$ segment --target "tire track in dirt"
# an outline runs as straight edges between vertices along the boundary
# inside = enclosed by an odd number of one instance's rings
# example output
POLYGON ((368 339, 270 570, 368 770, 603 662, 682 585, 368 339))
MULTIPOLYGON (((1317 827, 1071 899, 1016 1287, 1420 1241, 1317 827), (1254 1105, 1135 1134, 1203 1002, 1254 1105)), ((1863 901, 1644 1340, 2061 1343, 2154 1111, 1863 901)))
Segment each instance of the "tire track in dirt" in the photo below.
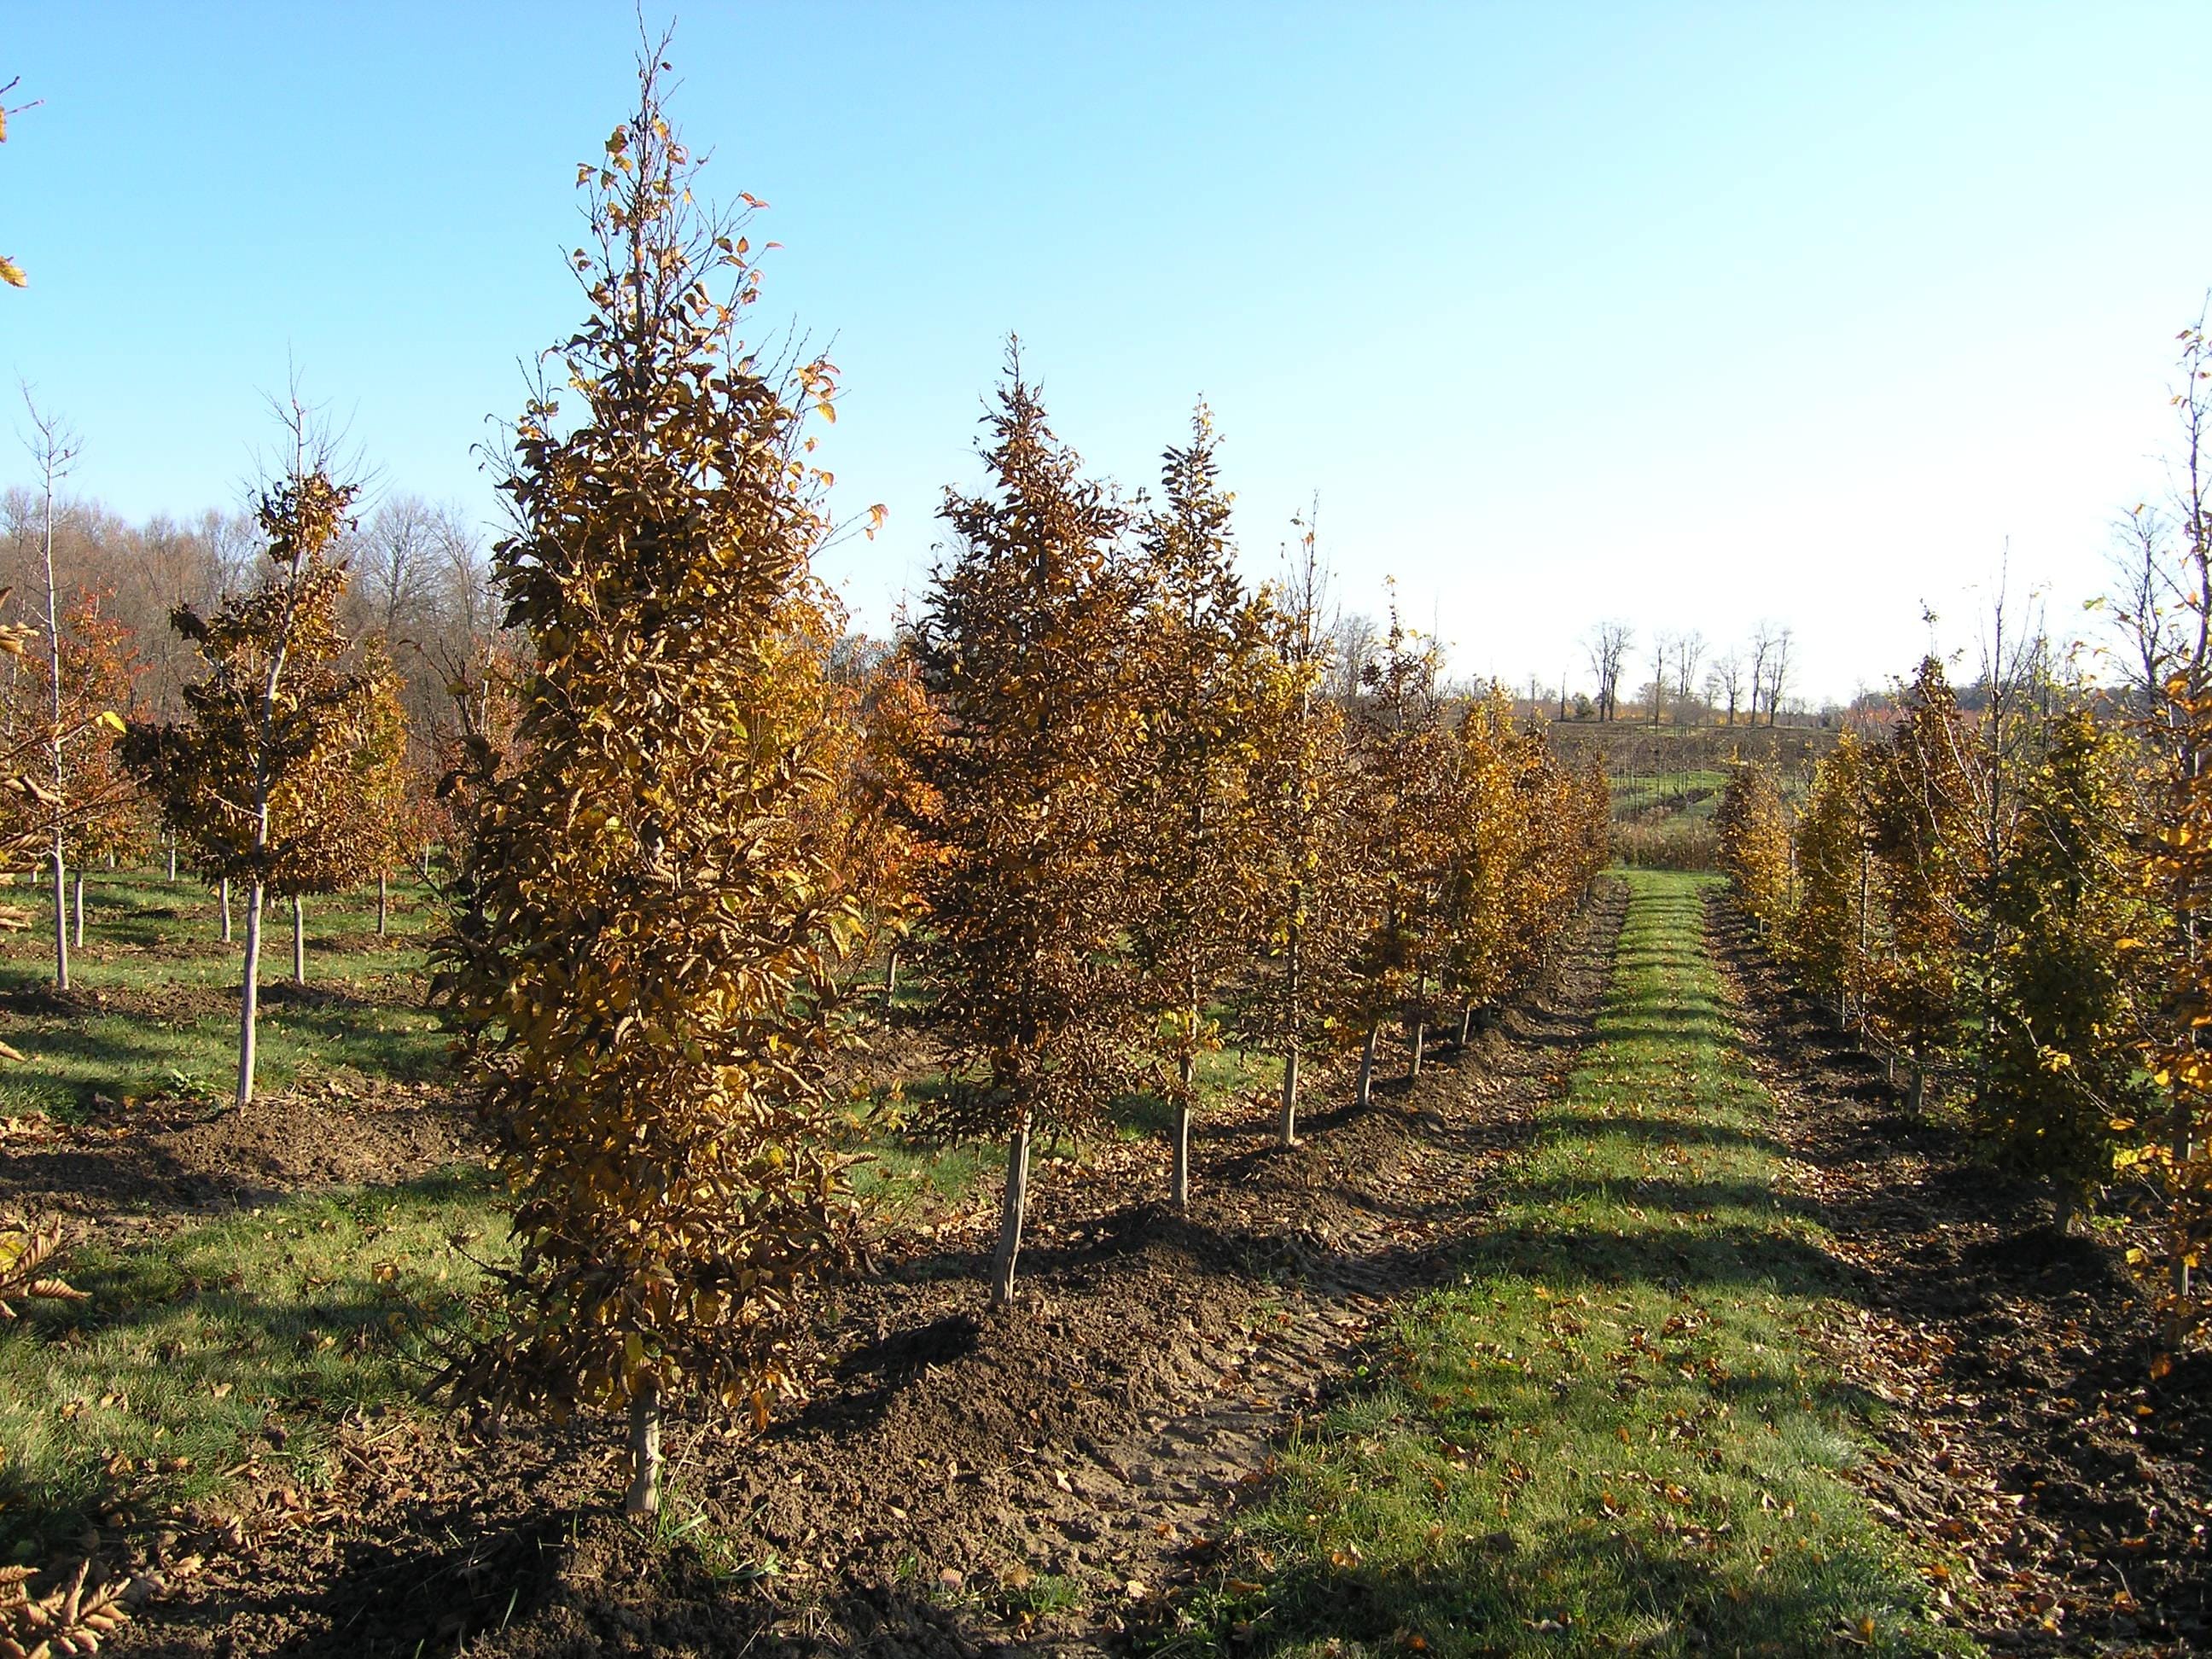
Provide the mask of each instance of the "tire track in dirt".
POLYGON ((2168 1375, 2154 1379, 2158 1322, 2112 1246, 2057 1231, 2048 1193, 1979 1164, 1954 1127, 1908 1118, 1879 1066, 1788 981, 1723 896, 1708 908, 1708 946, 1735 993, 1752 1062, 1778 1102, 1777 1129, 1792 1161, 1792 1182, 1832 1236, 1838 1280, 1837 1322, 1820 1336, 1838 1374, 1893 1408, 1873 1426, 1881 1451, 1849 1475, 1887 1524, 1944 1557, 1931 1571, 1933 1595, 1954 1623, 2000 1654, 2165 1655, 2212 1650, 2212 1362, 2200 1352, 2177 1357, 2168 1375))

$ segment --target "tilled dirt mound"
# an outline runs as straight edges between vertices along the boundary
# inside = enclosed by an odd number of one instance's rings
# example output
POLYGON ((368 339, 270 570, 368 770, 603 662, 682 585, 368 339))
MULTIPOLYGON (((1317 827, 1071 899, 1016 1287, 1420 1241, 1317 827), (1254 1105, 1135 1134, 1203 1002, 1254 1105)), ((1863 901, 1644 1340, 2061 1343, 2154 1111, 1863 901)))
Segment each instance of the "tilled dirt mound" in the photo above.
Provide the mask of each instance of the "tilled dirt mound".
POLYGON ((1267 1472, 1270 1449, 1358 1355, 1389 1299, 1437 1281, 1485 1210, 1489 1166, 1525 1141, 1534 1105, 1557 1092, 1589 1035, 1624 905, 1619 885, 1605 884, 1545 992, 1364 1114, 1338 1107, 1310 1118, 1300 1147, 1273 1148, 1264 1110, 1207 1124, 1188 1215, 1151 1200, 1166 1183, 1158 1148, 1132 1148, 1105 1173, 1042 1170, 1017 1310, 989 1313, 984 1290, 993 1217, 979 1212, 890 1247, 877 1275, 844 1295, 821 1338, 830 1371, 809 1405, 757 1437, 687 1423, 670 1431, 671 1492, 657 1540, 613 1513, 617 1438, 609 1425, 515 1425, 479 1443, 403 1420, 348 1425, 345 1478, 313 1504, 273 1489, 254 1510, 181 1541, 211 1556, 201 1576, 116 1650, 145 1654, 382 1654, 459 1650, 526 1659, 606 1652, 977 1655, 992 1647, 1073 1654, 1119 1646, 1127 1626, 1154 1623, 1206 1562, 1224 1512, 1267 1472))
POLYGON ((110 1237, 167 1228, 210 1213, 258 1205, 315 1188, 392 1183, 425 1175, 471 1155, 476 1145, 466 1110, 447 1091, 380 1083, 356 1086, 330 1082, 269 1093, 243 1112, 165 1098, 106 1108, 85 1124, 64 1125, 42 1120, 10 1120, 0 1127, 0 1213, 48 1214, 97 1219, 110 1237))
POLYGON ((1953 1128, 1907 1118, 1877 1065, 1849 1044, 1752 945, 1743 923, 1723 898, 1711 912, 1711 942, 1736 986, 1756 1067, 1781 1105, 1778 1127, 1795 1163, 1793 1181, 1833 1234, 1847 1287, 1838 1325, 1825 1338, 1838 1371, 1895 1407, 1880 1428, 1884 1454, 1852 1474, 1887 1522, 1948 1553, 1933 1589, 1960 1622, 1998 1653, 2171 1654, 2212 1650, 2212 1364, 2202 1353, 2175 1357, 2162 1378, 2158 1322, 2114 1248, 2059 1232, 2048 1193, 1979 1165, 1953 1128))

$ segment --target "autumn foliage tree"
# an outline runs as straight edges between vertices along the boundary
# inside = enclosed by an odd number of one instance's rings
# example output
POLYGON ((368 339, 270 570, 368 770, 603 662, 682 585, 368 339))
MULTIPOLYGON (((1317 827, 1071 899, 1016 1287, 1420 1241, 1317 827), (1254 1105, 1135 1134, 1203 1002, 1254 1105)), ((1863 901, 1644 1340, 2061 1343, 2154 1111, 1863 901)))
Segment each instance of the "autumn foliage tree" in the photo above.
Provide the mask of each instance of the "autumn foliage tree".
POLYGON ((1819 764, 1794 832, 1800 896, 1789 928, 1789 954, 1808 990, 1833 1004, 1839 1020, 1847 1018, 1854 1004, 1863 1009, 1869 977, 1873 866, 1869 840, 1868 762, 1863 744, 1856 733, 1846 732, 1819 764))
POLYGON ((483 777, 447 951, 512 1218, 518 1261, 495 1274, 487 1333, 447 1374, 462 1397, 566 1412, 586 1405, 628 1410, 631 1513, 658 1509, 663 1413, 685 1395, 765 1422, 772 1402, 803 1386, 808 1288, 847 1262, 852 1201, 823 1072, 841 1039, 839 965, 862 931, 869 876, 842 866, 826 756, 847 714, 828 666, 837 622, 810 562, 826 531, 822 474, 808 461, 807 415, 830 409, 833 370, 819 359, 770 374, 738 334, 759 281, 750 240, 694 197, 697 164, 664 116, 659 52, 641 58, 637 107, 579 175, 590 234, 573 260, 591 305, 586 322, 553 352, 562 390, 541 389, 519 422, 507 489, 516 526, 493 555, 500 590, 532 648, 510 759, 483 777))
POLYGON ((2102 729, 2090 710, 2076 706, 2050 721, 2039 756, 2021 778, 2019 824, 2009 855, 1991 885, 2000 950, 1992 969, 1992 1018, 1972 1115, 2002 1164, 2052 1182, 2064 1218, 2112 1173, 2119 1126, 2142 1121, 2148 1102, 2135 1041, 2142 1028, 2142 951, 2154 931, 2154 914, 2130 854, 2129 748, 2119 733, 2102 729))
POLYGON ((1146 592, 1134 654, 1144 735, 1127 812, 1133 831, 1129 880, 1137 897, 1129 931, 1147 1013, 1155 1020, 1164 1053, 1163 1080, 1172 1110, 1170 1196, 1179 1208, 1188 1203, 1191 1139, 1200 1055, 1222 1047, 1221 1027, 1210 1011, 1253 958, 1260 912, 1257 878, 1265 857, 1258 751, 1277 669, 1266 609, 1248 596, 1236 571, 1230 533, 1231 495, 1221 486, 1212 418, 1202 404, 1194 415, 1190 442, 1164 455, 1163 506, 1144 523, 1142 573, 1146 592))
POLYGON ((1731 878, 1745 908, 1765 937, 1778 937, 1786 926, 1791 908, 1790 829, 1773 769, 1756 762, 1738 762, 1733 766, 1714 817, 1722 864, 1731 878))
POLYGON ((1940 660, 1925 658, 1902 700, 1898 723, 1873 766, 1869 799, 1869 841, 1882 865, 1890 902, 1889 945, 1873 973, 1868 1010, 1869 1030, 1905 1057, 1911 1068, 1910 1106, 1916 1113, 1923 1105, 1928 1077, 1951 1055, 1959 1039, 1967 935, 1962 908, 1971 874, 1966 820, 1970 793, 1971 745, 1964 718, 1940 660))
POLYGON ((1304 518, 1292 564, 1271 606, 1274 673, 1262 683, 1252 793, 1265 865, 1255 882, 1259 977, 1242 1016, 1245 1025, 1282 1063, 1276 1138, 1285 1146, 1296 1143, 1303 1068, 1308 1055, 1339 1046, 1346 982, 1365 921, 1365 871, 1353 854, 1358 804, 1352 755, 1345 709, 1322 690, 1331 656, 1324 611, 1326 585, 1313 514, 1304 518))
POLYGON ((1008 1163, 991 1292, 998 1304, 1011 1301, 1026 1206, 1032 1141, 1039 1129, 1095 1124, 1127 1063, 1134 990, 1123 949, 1130 914, 1125 806, 1143 735, 1133 682, 1123 663, 1136 623, 1138 596, 1121 543, 1128 518, 1051 431, 1041 399, 1012 353, 981 447, 989 482, 977 495, 949 492, 941 514, 954 533, 950 556, 937 571, 915 635, 915 659, 943 722, 917 769, 939 803, 930 830, 940 854, 927 882, 933 923, 923 943, 924 963, 939 985, 939 1017, 958 1069, 946 1103, 947 1127, 1006 1137, 1008 1163))
POLYGON ((187 605, 174 612, 175 629, 198 648, 205 672, 184 693, 188 720, 131 724, 123 757, 160 805, 162 817, 206 880, 240 882, 246 893, 236 1103, 250 1104, 254 1087, 258 975, 265 900, 343 856, 360 832, 348 785, 379 720, 380 678, 374 663, 357 663, 338 618, 347 573, 333 555, 356 492, 335 480, 301 436, 289 476, 262 495, 256 517, 268 544, 263 580, 204 618, 187 605))

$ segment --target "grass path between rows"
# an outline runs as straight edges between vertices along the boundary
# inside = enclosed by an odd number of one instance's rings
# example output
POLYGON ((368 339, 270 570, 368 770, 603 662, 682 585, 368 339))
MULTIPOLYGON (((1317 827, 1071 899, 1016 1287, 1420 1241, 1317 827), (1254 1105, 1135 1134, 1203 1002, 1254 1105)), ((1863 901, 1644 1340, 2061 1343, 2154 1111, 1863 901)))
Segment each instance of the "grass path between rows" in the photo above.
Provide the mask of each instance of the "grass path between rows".
POLYGON ((1858 1428, 1875 1403, 1825 1375, 1810 1335, 1841 1286, 1815 1218, 1778 1188, 1783 1152, 1769 1132, 1772 1102, 1748 1066, 1702 931, 1708 878, 1629 872, 1630 902, 1595 1042, 1512 1166, 1458 1285, 1408 1308, 1376 1370, 1287 1449, 1273 1495, 1243 1516, 1217 1593, 1175 1643, 1278 1654, 1678 1654, 1972 1653, 1972 1644, 1935 1621, 1921 1574, 1836 1473, 1856 1455, 1858 1428))

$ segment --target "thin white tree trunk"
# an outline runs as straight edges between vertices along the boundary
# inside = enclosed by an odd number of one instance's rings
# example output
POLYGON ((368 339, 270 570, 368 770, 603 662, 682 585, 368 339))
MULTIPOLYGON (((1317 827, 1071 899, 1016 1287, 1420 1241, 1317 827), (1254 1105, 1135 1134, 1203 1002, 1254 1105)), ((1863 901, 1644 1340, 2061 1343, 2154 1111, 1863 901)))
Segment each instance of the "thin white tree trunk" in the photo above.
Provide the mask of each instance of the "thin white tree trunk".
POLYGON ((661 1401, 658 1382, 647 1380, 633 1395, 629 1404, 628 1446, 632 1467, 632 1480, 623 1498, 624 1513, 635 1518, 657 1514, 660 1507, 661 1449, 661 1401))
POLYGON ((380 872, 378 879, 378 911, 377 931, 379 938, 388 937, 388 916, 389 887, 387 876, 380 872))
POLYGON ((178 854, 176 840, 173 832, 168 840, 167 853, 167 880, 173 884, 177 878, 178 854))
POLYGON ((292 980, 295 986, 306 986, 303 899, 301 895, 295 894, 291 898, 293 932, 293 957, 292 980))
POLYGON ((72 897, 73 921, 73 946, 81 950, 83 945, 85 927, 85 897, 86 880, 84 872, 81 866, 74 874, 72 897))
POLYGON ((1356 1092, 1357 1105, 1364 1108, 1371 1103, 1372 1084, 1381 1023, 1379 1019, 1373 1019, 1369 1025, 1362 1054, 1356 1092))
POLYGON ((1186 1054, 1178 1057, 1178 1083, 1174 1133, 1171 1182, 1171 1201, 1179 1211, 1188 1209, 1190 1187, 1190 1143, 1194 1113, 1194 1063, 1192 1055, 1186 1054))
POLYGON ((995 1305, 1006 1306, 1012 1302, 1014 1278, 1027 1202, 1031 1127, 1025 1112, 1010 1138, 1007 1168, 1002 1207, 1001 1230, 994 1264, 992 1300, 995 1305))
POLYGON ((1294 1038, 1285 1054, 1278 1130, 1279 1143, 1286 1147, 1296 1146, 1300 1063, 1300 1053, 1294 1038))
POLYGON ((240 994, 240 1029, 236 1104, 241 1110, 252 1102, 254 1083, 258 988, 264 892, 258 881, 250 884, 246 898, 243 975, 240 994))
POLYGON ((58 990, 66 991, 70 988, 69 938, 69 910, 65 860, 62 833, 57 826, 52 852, 54 923, 54 984, 58 990))
POLYGON ((220 892, 222 922, 221 942, 227 944, 233 943, 232 884, 229 877, 223 877, 220 883, 220 892))

